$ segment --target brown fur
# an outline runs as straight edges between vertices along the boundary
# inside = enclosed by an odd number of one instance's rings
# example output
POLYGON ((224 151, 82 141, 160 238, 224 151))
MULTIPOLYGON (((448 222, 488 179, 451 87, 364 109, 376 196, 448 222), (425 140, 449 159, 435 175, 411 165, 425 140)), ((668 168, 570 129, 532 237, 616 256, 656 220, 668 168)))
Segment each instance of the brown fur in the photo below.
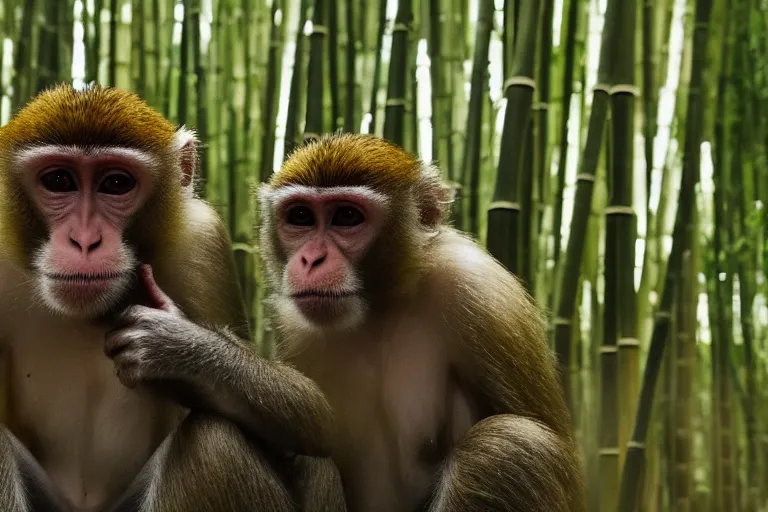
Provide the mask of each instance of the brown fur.
MULTIPOLYGON (((226 228, 212 208, 183 187, 196 163, 195 146, 174 147, 175 128, 130 92, 96 87, 80 93, 62 85, 37 97, 0 132, 0 299, 0 350, 9 362, 1 391, 8 396, 6 428, 0 431, 0 510, 28 511, 29 505, 46 512, 67 512, 71 507, 61 504, 61 494, 85 506, 105 510, 126 490, 112 512, 163 512, 214 509, 284 511, 312 498, 302 487, 292 488, 292 453, 325 455, 331 422, 330 409, 316 385, 287 365, 261 359, 243 340, 249 333, 226 228), (30 260, 36 246, 47 239, 47 229, 21 184, 13 157, 20 148, 43 144, 75 145, 86 153, 98 145, 142 149, 157 157, 150 196, 124 232, 124 239, 136 250, 139 260, 152 266, 157 283, 191 321, 211 329, 185 324, 151 325, 156 355, 185 377, 179 382, 141 382, 132 390, 121 384, 105 351, 105 333, 114 326, 109 318, 96 321, 54 315, 41 304, 33 291, 35 275, 30 260), (216 351, 175 353, 167 341, 173 336, 197 340, 216 351)), ((303 470, 310 491, 325 481, 322 493, 341 493, 319 463, 317 471, 303 470)), ((122 305, 137 304, 139 290, 122 305)))
POLYGON ((448 205, 447 189, 438 181, 436 171, 387 142, 372 136, 328 136, 296 152, 262 192, 262 249, 275 301, 280 299, 282 274, 287 256, 277 238, 270 191, 294 183, 312 186, 366 185, 387 195, 394 209, 359 266, 369 313, 363 325, 343 331, 304 330, 289 317, 275 317, 282 356, 319 383, 332 405, 338 421, 332 455, 339 467, 350 511, 413 511, 427 507, 435 511, 584 511, 585 507, 581 465, 573 442, 569 414, 556 376, 554 360, 546 342, 542 316, 519 282, 472 240, 441 224, 448 205))

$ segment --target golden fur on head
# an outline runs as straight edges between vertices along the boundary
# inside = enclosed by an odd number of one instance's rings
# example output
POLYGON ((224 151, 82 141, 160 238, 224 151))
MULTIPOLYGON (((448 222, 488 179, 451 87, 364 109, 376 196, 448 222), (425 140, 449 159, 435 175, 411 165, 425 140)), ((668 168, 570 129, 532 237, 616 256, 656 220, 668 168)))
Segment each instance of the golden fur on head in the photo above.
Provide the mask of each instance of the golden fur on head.
POLYGON ((356 134, 334 134, 327 135, 296 150, 284 164, 280 171, 274 174, 270 183, 274 187, 294 184, 321 187, 346 186, 369 186, 375 190, 390 191, 411 187, 417 183, 421 177, 421 161, 390 142, 374 135, 356 134))
POLYGON ((47 144, 89 146, 117 146, 134 148, 160 155, 173 145, 175 126, 150 107, 136 94, 128 91, 95 85, 79 92, 68 84, 62 84, 42 92, 33 99, 6 125, 0 129, 0 149, 4 152, 20 147, 47 144))

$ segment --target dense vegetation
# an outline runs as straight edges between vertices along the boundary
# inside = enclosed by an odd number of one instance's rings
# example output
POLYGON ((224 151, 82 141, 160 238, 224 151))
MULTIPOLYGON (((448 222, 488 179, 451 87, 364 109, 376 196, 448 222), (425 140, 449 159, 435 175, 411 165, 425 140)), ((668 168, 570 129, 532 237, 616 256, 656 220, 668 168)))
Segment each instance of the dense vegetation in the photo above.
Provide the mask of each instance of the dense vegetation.
POLYGON ((761 510, 768 498, 768 309, 766 305, 768 169, 768 3, 754 0, 175 0, 1 0, 0 5, 0 123, 40 90, 56 82, 101 83, 134 90, 176 123, 194 126, 204 143, 201 190, 227 219, 256 340, 265 353, 271 352, 270 329, 262 317, 262 280, 253 225, 257 210, 250 187, 265 179, 303 139, 336 130, 377 133, 438 164, 458 195, 452 222, 474 235, 523 280, 541 305, 550 312, 552 345, 563 366, 562 378, 588 470, 591 511, 761 510))

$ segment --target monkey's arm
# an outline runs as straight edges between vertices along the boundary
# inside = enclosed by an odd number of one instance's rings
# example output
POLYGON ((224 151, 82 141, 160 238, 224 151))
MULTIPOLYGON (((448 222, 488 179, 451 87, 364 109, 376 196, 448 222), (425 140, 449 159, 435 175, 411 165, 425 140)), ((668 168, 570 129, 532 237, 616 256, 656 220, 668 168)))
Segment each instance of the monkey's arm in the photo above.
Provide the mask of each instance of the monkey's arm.
POLYGON ((519 282, 498 263, 472 242, 450 231, 446 233, 442 255, 447 259, 440 267, 448 277, 443 283, 451 286, 453 301, 445 304, 444 316, 450 331, 451 357, 463 388, 473 396, 489 416, 472 427, 455 446, 440 482, 432 510, 442 512, 480 509, 534 511, 560 510, 585 511, 582 469, 572 437, 570 418, 557 377, 553 357, 546 342, 542 316, 519 282))
MULTIPOLYGON (((176 298, 183 315, 174 307, 172 312, 138 306, 131 307, 123 314, 120 328, 107 336, 107 354, 114 358, 121 380, 130 386, 138 382, 162 380, 184 406, 221 415, 240 426, 247 434, 257 436, 283 451, 319 456, 327 455, 329 434, 332 423, 331 409, 323 394, 314 382, 290 366, 261 358, 243 338, 248 338, 248 324, 239 289, 229 238, 221 220, 199 201, 190 214, 192 228, 195 232, 196 248, 185 260, 172 262, 175 269, 185 269, 185 279, 160 283, 165 289, 161 291, 154 281, 144 284, 156 289, 149 295, 162 295, 161 300, 173 304, 164 292, 176 298)), ((155 274, 159 277, 167 273, 160 266, 155 274)), ((170 262, 157 262, 166 266, 170 262)))

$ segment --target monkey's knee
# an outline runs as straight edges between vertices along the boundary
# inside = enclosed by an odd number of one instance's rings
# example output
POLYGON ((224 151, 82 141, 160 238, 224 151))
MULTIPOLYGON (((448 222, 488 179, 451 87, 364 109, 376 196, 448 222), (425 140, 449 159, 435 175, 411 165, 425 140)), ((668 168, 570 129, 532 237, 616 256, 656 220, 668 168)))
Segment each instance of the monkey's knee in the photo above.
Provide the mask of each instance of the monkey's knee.
POLYGON ((346 512, 345 498, 340 475, 335 463, 328 457, 297 456, 294 461, 292 482, 295 495, 300 507, 303 512, 346 512))
POLYGON ((526 512, 581 511, 585 509, 580 463, 572 445, 546 427, 533 420, 513 415, 500 415, 486 418, 471 428, 455 447, 445 466, 436 490, 431 510, 435 512, 510 511, 526 512))
POLYGON ((225 510, 233 512, 259 511, 274 512, 293 511, 295 506, 282 479, 259 446, 250 441, 235 425, 218 417, 192 412, 182 423, 168 445, 162 463, 158 466, 161 473, 149 496, 150 510, 154 512, 172 512, 192 510, 225 510))

